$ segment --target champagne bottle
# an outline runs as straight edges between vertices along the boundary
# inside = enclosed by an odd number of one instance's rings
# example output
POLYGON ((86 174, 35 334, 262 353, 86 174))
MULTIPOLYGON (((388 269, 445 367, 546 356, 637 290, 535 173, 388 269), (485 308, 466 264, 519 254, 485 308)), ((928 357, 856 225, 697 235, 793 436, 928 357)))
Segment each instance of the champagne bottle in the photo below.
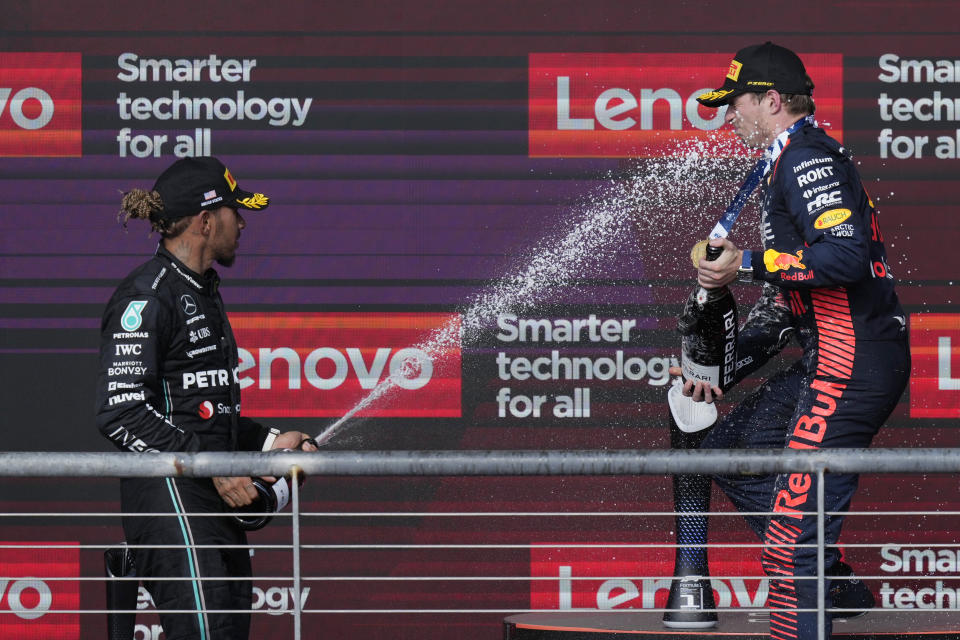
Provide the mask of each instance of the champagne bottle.
MULTIPOLYGON (((233 516, 240 528, 249 531, 258 530, 269 524, 273 518, 273 514, 283 510, 289 502, 290 496, 290 483, 291 479, 287 476, 283 476, 272 483, 261 477, 255 477, 251 479, 254 487, 258 494, 251 504, 233 509, 233 516)), ((302 485, 302 476, 299 484, 302 485)))
MULTIPOLYGON (((736 302, 727 285, 716 289, 708 289, 698 286, 689 296, 678 319, 678 330, 682 337, 681 369, 685 380, 703 381, 726 392, 734 383, 737 363, 736 346, 738 331, 738 319, 736 302)), ((715 260, 722 252, 722 247, 706 246, 706 260, 715 260)))
MULTIPOLYGON (((290 499, 292 478, 289 474, 278 478, 273 484, 261 477, 254 477, 250 480, 258 495, 250 505, 233 509, 232 515, 240 528, 249 531, 261 529, 272 520, 273 514, 283 510, 288 504, 290 499)), ((309 437, 302 440, 296 450, 302 451, 304 444, 312 444, 316 449, 320 447, 314 438, 309 437)), ((298 487, 303 486, 305 476, 301 471, 298 475, 298 487)), ((273 450, 274 452, 291 452, 295 449, 273 450)))
MULTIPOLYGON (((710 476, 695 474, 674 475, 673 484, 677 548, 675 554, 674 574, 663 619, 665 627, 677 629, 707 629, 717 625, 716 605, 710 579, 706 545, 708 526, 707 516, 700 515, 710 510, 710 476)), ((681 369, 685 380, 702 380, 725 391, 733 384, 736 364, 737 310, 732 294, 727 287, 708 290, 698 286, 689 296, 678 319, 678 329, 682 337, 681 369)), ((697 402, 682 394, 680 384, 674 384, 668 393, 671 446, 676 449, 697 449, 719 417, 715 405, 697 402)), ((706 245, 706 260, 715 260, 722 252, 722 248, 706 245)), ((704 250, 697 246, 692 254, 695 265, 704 250)))

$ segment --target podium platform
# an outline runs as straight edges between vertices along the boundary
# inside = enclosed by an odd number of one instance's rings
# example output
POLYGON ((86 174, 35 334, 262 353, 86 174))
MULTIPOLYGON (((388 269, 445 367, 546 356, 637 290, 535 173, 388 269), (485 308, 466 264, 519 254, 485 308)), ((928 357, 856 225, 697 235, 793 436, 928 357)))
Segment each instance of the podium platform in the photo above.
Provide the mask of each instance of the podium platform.
MULTIPOLYGON (((626 611, 586 612, 559 612, 517 614, 504 619, 504 640, 639 640, 644 637, 653 640, 757 640, 768 637, 769 614, 765 612, 731 611, 718 613, 719 621, 714 629, 696 630, 667 629, 662 623, 662 612, 626 611)), ((960 611, 948 610, 875 610, 859 617, 833 620, 833 638, 847 640, 960 640, 960 611)))

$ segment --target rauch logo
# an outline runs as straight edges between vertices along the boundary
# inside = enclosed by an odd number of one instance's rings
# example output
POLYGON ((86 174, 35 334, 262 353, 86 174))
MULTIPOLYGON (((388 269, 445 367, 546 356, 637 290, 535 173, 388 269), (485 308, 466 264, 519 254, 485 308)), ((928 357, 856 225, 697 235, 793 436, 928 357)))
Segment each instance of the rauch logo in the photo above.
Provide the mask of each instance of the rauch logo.
POLYGON ((918 418, 960 418, 960 314, 931 313, 927 314, 910 314, 910 341, 913 365, 910 383, 910 416, 918 418))
POLYGON ((81 53, 22 53, 0 52, 0 156, 13 157, 44 157, 63 156, 78 157, 82 155, 81 95, 81 53))
MULTIPOLYGON (((712 156, 748 155, 748 151, 738 142, 729 128, 718 131, 723 125, 725 109, 708 109, 696 103, 696 96, 719 86, 730 63, 729 54, 692 54, 538 53, 529 55, 529 156, 534 157, 652 157, 686 154, 685 141, 706 141, 698 150, 712 156)), ((838 54, 800 54, 816 86, 817 119, 835 138, 842 139, 842 56, 838 54)))
POLYGON ((77 542, 6 542, 0 553, 0 591, 0 638, 16 638, 20 640, 77 640, 80 636, 79 614, 75 613, 80 607, 80 583, 68 578, 79 578, 79 548, 77 542), (74 611, 74 613, 58 613, 58 611, 74 611))
POLYGON ((459 335, 460 317, 456 314, 386 313, 231 313, 230 319, 239 347, 239 380, 242 391, 242 412, 249 416, 298 417, 341 417, 388 378, 395 386, 381 398, 356 414, 363 417, 459 417, 461 413, 461 351, 459 342, 439 349, 423 347, 438 329, 448 335, 459 335))

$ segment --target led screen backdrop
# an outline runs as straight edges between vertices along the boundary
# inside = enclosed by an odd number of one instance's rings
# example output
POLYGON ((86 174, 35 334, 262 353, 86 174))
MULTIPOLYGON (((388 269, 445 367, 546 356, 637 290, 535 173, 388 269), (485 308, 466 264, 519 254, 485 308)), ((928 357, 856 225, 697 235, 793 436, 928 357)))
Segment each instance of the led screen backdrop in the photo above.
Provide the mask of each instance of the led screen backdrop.
MULTIPOLYGON (((85 2, 6 2, 0 44, 0 311, 5 450, 109 451, 92 422, 100 314, 116 283, 155 249, 144 223, 117 224, 120 191, 147 187, 174 158, 210 153, 223 159, 241 185, 270 195, 270 211, 248 215, 235 267, 221 270, 224 294, 240 342, 245 411, 270 425, 319 433, 353 410, 326 446, 343 449, 663 448, 669 445, 663 417, 669 367, 679 356, 674 319, 693 281, 687 249, 710 229, 752 163, 716 114, 697 105, 691 96, 720 84, 734 50, 767 38, 801 52, 815 81, 819 122, 851 149, 880 213, 880 225, 911 328, 914 368, 911 384, 875 445, 957 447, 960 422, 960 315, 956 189, 960 163, 960 55, 956 46, 959 10, 953 2, 807 2, 803 7, 749 3, 496 2, 166 3, 117 9, 85 2), (405 382, 362 407, 356 406, 396 370, 405 382)), ((257 551, 257 611, 288 612, 295 596, 309 609, 491 609, 486 615, 323 614, 330 637, 442 637, 454 623, 465 638, 499 637, 502 612, 531 608, 663 606, 662 584, 606 580, 611 575, 667 575, 669 557, 612 551, 608 544, 671 542, 670 518, 488 519, 355 517, 308 522, 303 539, 310 544, 514 544, 518 548, 313 552, 303 560, 310 575, 549 577, 557 581, 311 582, 297 595, 279 577, 291 567, 281 552, 257 551), (565 543, 597 543, 590 553, 570 553, 565 543)), ((312 479, 305 488, 309 511, 669 511, 668 478, 312 479)), ((923 565, 894 544, 847 554, 867 574, 886 576, 873 586, 884 607, 959 607, 947 564, 923 565)), ((5 483, 4 512, 116 509, 115 481, 5 483)), ((853 508, 866 511, 917 505, 954 509, 951 479, 866 477, 853 508)), ((113 544, 123 537, 116 519, 73 526, 48 518, 0 522, 2 539, 75 544, 113 544)), ((0 601, 28 615, 15 621, 51 634, 43 587, 36 584, 0 601)), ((956 520, 916 518, 902 523, 917 544, 955 543, 956 520)), ((888 543, 890 525, 881 515, 850 518, 844 543, 888 543)), ((763 585, 730 579, 717 594, 735 606, 761 606, 763 585)), ((102 632, 101 615, 53 621, 63 638, 102 632)), ((741 246, 757 245, 758 210, 751 200, 731 238, 741 246)), ((256 637, 289 637, 289 618, 256 616, 256 637)), ((746 528, 735 519, 715 525, 712 541, 750 542, 746 528)), ((754 557, 717 559, 715 573, 759 574, 754 557)), ((99 551, 68 554, 83 576, 102 575, 99 551)), ((283 544, 286 532, 275 526, 250 537, 257 544, 283 544)), ((18 572, 41 577, 58 559, 48 554, 18 572)), ((81 607, 103 606, 96 588, 80 592, 81 607)), ((159 637, 155 618, 143 616, 140 637, 159 637)), ((735 292, 745 312, 757 290, 737 285, 735 292)), ((25 554, 5 552, 0 561, 14 563, 25 554)), ((756 379, 731 394, 740 399, 756 379)))

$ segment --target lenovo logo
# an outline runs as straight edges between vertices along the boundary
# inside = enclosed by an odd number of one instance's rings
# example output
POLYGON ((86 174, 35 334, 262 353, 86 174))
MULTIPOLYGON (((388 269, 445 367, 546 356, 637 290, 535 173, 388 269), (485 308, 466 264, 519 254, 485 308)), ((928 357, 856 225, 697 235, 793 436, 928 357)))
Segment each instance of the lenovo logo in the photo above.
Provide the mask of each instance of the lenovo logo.
POLYGON ((361 416, 402 417, 459 417, 461 413, 460 344, 426 347, 432 334, 439 329, 459 335, 460 317, 454 314, 378 313, 238 313, 229 315, 239 346, 238 380, 242 390, 242 410, 245 415, 256 416, 340 417, 375 390, 387 384, 391 387, 382 402, 373 403, 357 414, 361 416))
POLYGON ((81 156, 81 78, 81 53, 22 53, 0 52, 0 156, 25 157, 81 156))
POLYGON ((960 418, 960 314, 932 313, 928 314, 910 314, 910 341, 913 365, 910 383, 910 416, 921 418, 960 418))
MULTIPOLYGON (((731 57, 726 54, 687 54, 538 53, 529 55, 529 156, 534 157, 651 157, 685 154, 683 141, 706 141, 699 150, 713 156, 732 156, 749 154, 728 129, 717 131, 723 126, 725 109, 708 109, 696 103, 696 96, 720 86, 731 57)), ((817 117, 835 138, 842 136, 842 56, 835 54, 800 54, 817 85, 817 117)))
MULTIPOLYGON (((673 549, 644 549, 615 543, 608 546, 600 544, 583 548, 568 546, 532 545, 530 576, 539 580, 531 580, 530 603, 531 609, 649 609, 665 607, 672 581, 669 577, 673 571, 673 549)), ((768 579, 726 577, 710 580, 718 607, 765 607, 768 592, 768 579)), ((764 575, 756 554, 732 552, 729 557, 711 562, 710 573, 723 576, 764 575)))
POLYGON ((0 638, 16 638, 20 640, 75 640, 80 637, 79 613, 59 613, 59 611, 77 611, 80 607, 79 582, 69 578, 79 578, 79 550, 75 542, 61 543, 45 542, 27 543, 23 542, 7 543, 0 553, 0 604, 0 638))

